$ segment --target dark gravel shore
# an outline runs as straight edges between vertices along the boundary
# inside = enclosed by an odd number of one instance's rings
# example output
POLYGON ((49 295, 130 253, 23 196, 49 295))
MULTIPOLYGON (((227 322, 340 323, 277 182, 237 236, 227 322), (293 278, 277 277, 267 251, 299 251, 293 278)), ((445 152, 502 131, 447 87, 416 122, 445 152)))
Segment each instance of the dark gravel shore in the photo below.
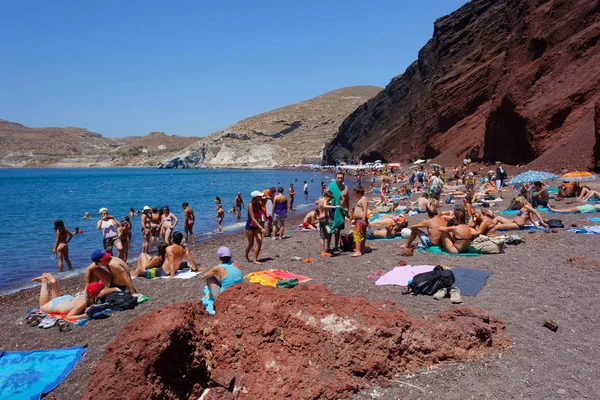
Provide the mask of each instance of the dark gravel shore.
MULTIPOLYGON (((560 229, 558 233, 534 232, 512 232, 524 236, 526 243, 507 247, 505 254, 476 257, 458 257, 416 252, 414 256, 405 259, 408 264, 442 264, 487 270, 494 273, 477 297, 463 297, 463 304, 481 307, 505 321, 514 345, 507 352, 491 354, 480 360, 458 363, 448 363, 410 375, 405 374, 390 382, 378 383, 356 395, 356 399, 438 398, 453 399, 476 398, 600 398, 600 337, 597 333, 600 311, 597 305, 600 282, 600 256, 598 236, 569 233, 560 229), (545 318, 551 318, 560 325, 556 333, 542 326, 545 318)), ((96 364, 108 344, 126 322, 143 313, 155 310, 167 304, 199 299, 204 282, 199 279, 166 281, 162 279, 148 280, 139 278, 134 281, 137 290, 152 298, 132 311, 113 313, 108 319, 92 321, 63 334, 57 329, 42 330, 23 325, 22 315, 37 303, 39 289, 26 290, 0 298, 1 350, 12 351, 87 345, 88 350, 71 375, 55 390, 46 397, 52 399, 75 399, 81 397, 96 364)), ((449 300, 437 301, 430 297, 401 296, 402 288, 393 286, 375 286, 369 274, 378 270, 388 271, 398 265, 401 241, 367 242, 376 248, 373 252, 357 259, 351 259, 349 253, 327 259, 319 259, 319 237, 317 233, 299 232, 282 241, 266 239, 261 254, 262 266, 241 262, 244 273, 270 268, 280 268, 313 278, 312 284, 321 284, 342 295, 361 296, 376 300, 392 300, 413 316, 431 316, 452 307, 449 300), (315 258, 315 263, 291 261, 294 256, 315 258)), ((212 239, 192 248, 200 266, 209 267, 217 264, 216 249, 223 245, 229 246, 238 260, 242 260, 246 241, 244 232, 212 239)), ((83 290, 83 277, 59 281, 61 290, 68 293, 83 290)), ((567 227, 574 223, 582 227, 589 215, 569 215, 558 216, 567 227)), ((288 229, 296 226, 301 215, 288 219, 288 229)), ((408 217, 412 224, 423 216, 408 217)))

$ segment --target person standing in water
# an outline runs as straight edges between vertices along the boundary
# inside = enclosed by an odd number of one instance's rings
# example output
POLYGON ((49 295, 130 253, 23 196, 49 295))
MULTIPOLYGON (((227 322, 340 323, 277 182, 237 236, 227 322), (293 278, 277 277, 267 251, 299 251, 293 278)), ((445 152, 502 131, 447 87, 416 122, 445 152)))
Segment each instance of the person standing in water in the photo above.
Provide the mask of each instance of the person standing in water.
POLYGON ((193 232, 193 226, 195 221, 194 210, 190 207, 188 202, 183 202, 182 207, 184 210, 185 221, 184 222, 184 230, 185 240, 186 244, 189 244, 189 237, 191 237, 191 244, 195 244, 195 238, 193 232))
POLYGON ((224 218, 225 214, 225 212, 222 207, 221 203, 217 203, 217 214, 212 218, 215 219, 216 217, 218 225, 218 229, 219 233, 223 233, 222 222, 224 218))
POLYGON ((58 271, 61 272, 63 271, 63 258, 66 263, 70 271, 72 269, 72 265, 68 253, 68 244, 71 240, 73 238, 73 234, 66 228, 62 220, 59 219, 54 222, 54 227, 56 235, 56 239, 52 253, 55 253, 57 258, 58 264, 58 271))
POLYGON ((105 251, 112 255, 113 247, 116 247, 120 256, 123 250, 123 246, 117 231, 120 224, 114 217, 109 215, 107 208, 101 208, 99 212, 102 218, 97 223, 97 230, 101 230, 103 235, 103 246, 105 251))
POLYGON ((241 219, 241 212, 244 205, 244 202, 242 197, 241 192, 238 192, 236 197, 234 201, 234 207, 237 211, 237 218, 238 220, 241 219))
POLYGON ((308 185, 307 181, 304 181, 304 185, 303 189, 305 197, 305 199, 308 199, 308 185))
POLYGON ((289 207, 289 211, 291 212, 293 211, 294 199, 296 192, 292 183, 290 186, 288 190, 290 198, 289 207))

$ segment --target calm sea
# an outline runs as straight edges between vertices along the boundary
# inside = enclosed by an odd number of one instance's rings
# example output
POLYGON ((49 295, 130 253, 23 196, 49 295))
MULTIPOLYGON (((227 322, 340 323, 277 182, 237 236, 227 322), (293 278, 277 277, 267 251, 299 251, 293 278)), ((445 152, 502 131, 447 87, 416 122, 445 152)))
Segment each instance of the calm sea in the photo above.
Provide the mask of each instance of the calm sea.
MULTIPOLYGON (((102 248, 102 233, 96 230, 96 223, 99 219, 98 210, 104 206, 119 220, 126 215, 131 207, 140 210, 146 205, 157 207, 168 205, 173 213, 181 220, 176 229, 182 231, 183 221, 182 202, 187 201, 194 210, 197 219, 194 228, 197 241, 216 233, 215 207, 214 196, 220 196, 226 212, 231 208, 236 194, 240 191, 247 205, 252 190, 263 190, 271 186, 283 186, 287 195, 288 184, 293 183, 298 193, 295 201, 299 209, 307 209, 319 195, 321 176, 319 172, 260 170, 180 170, 134 169, 13 169, 0 171, 0 188, 4 210, 0 214, 0 294, 6 294, 30 286, 29 279, 46 271, 57 272, 57 263, 51 252, 55 238, 53 224, 56 219, 62 219, 72 232, 76 226, 85 232, 75 236, 68 246, 74 270, 56 274, 57 279, 80 274, 90 263, 90 255, 93 250, 102 248), (302 190, 304 180, 309 182, 309 199, 305 200, 302 190), (91 219, 81 219, 86 211, 90 213, 91 219), (314 182, 309 181, 312 175, 314 182)), ((133 230, 132 247, 129 254, 129 261, 136 259, 141 249, 140 216, 132 218, 133 230)), ((227 233, 243 229, 246 212, 245 208, 242 214, 242 222, 238 222, 233 214, 226 213, 224 228, 227 233)))

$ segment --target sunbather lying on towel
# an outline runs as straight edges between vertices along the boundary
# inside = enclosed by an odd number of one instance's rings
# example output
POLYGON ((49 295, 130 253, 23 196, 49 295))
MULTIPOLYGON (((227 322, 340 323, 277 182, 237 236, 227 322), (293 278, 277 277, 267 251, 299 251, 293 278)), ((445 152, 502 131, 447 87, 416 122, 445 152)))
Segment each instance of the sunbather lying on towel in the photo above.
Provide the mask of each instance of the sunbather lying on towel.
POLYGON ((491 234, 495 234, 496 230, 514 230, 523 229, 528 222, 530 222, 535 225, 535 221, 533 219, 533 215, 537 218, 540 224, 547 229, 550 227, 546 224, 541 216, 524 197, 518 196, 515 200, 519 211, 513 220, 498 216, 492 220, 496 225, 490 232, 491 234))
POLYGON ((593 190, 586 186, 582 186, 580 194, 577 199, 579 201, 597 200, 600 200, 600 192, 593 190))
POLYGON ((203 275, 210 290, 212 298, 215 299, 222 292, 230 286, 234 284, 238 284, 242 282, 243 276, 239 264, 232 259, 232 253, 230 249, 226 247, 222 247, 218 249, 217 256, 220 259, 221 263, 208 271, 203 275))
POLYGON ((39 300, 39 304, 41 311, 48 313, 53 313, 66 315, 71 319, 79 319, 86 318, 85 309, 93 304, 95 300, 105 288, 103 282, 93 282, 87 286, 85 292, 78 293, 74 296, 68 295, 60 295, 55 278, 49 273, 45 273, 40 276, 33 279, 31 281, 40 282, 41 286, 39 300), (52 287, 49 293, 48 284, 52 287))
POLYGON ((587 213, 600 212, 600 204, 585 204, 585 205, 564 209, 556 209, 549 206, 548 207, 549 211, 553 212, 554 213, 587 213))
POLYGON ((401 235, 402 229, 406 227, 405 221, 399 222, 394 222, 391 220, 386 220, 389 221, 383 228, 377 228, 371 225, 367 228, 366 235, 366 239, 371 240, 378 238, 394 238, 401 235))

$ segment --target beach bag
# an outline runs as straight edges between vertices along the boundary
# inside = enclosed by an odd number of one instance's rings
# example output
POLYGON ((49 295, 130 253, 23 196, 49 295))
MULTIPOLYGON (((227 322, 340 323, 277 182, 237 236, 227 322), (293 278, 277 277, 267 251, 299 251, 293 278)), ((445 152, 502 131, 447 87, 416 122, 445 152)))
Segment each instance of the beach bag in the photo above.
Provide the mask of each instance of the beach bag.
POLYGON ((115 291, 105 296, 104 302, 110 304, 110 308, 114 310, 121 311, 133 309, 137 306, 137 299, 130 294, 126 292, 115 291))
POLYGON ((352 234, 349 235, 345 234, 341 234, 340 241, 340 246, 343 251, 348 252, 353 252, 355 247, 354 238, 352 234))
POLYGON ((564 228, 564 225, 560 219, 551 219, 544 222, 549 225, 550 228, 564 228))
POLYGON ((442 288, 451 288, 455 281, 455 278, 453 272, 439 265, 430 272, 427 272, 415 275, 410 283, 409 282, 408 289, 415 295, 432 295, 442 288))

